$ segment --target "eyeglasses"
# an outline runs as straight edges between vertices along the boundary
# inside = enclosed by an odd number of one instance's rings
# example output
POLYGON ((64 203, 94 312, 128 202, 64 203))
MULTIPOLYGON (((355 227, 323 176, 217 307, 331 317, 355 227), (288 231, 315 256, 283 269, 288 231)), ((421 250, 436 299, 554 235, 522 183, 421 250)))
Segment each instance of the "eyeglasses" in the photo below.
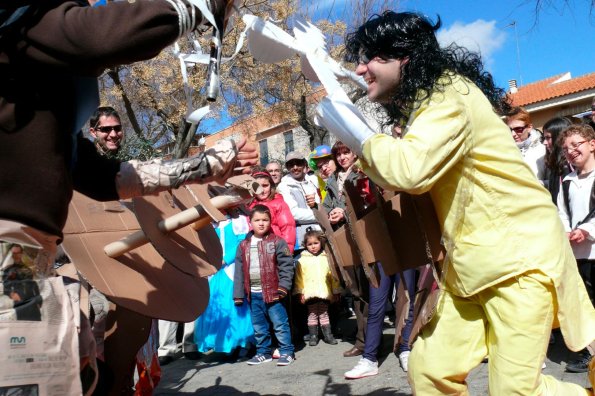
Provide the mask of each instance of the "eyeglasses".
POLYGON ((112 126, 101 126, 94 128, 94 129, 99 131, 103 133, 110 133, 112 130, 118 133, 122 131, 122 125, 114 125, 112 126))
POLYGON ((584 141, 578 142, 570 145, 570 147, 563 147, 562 149, 563 153, 568 154, 569 152, 578 150, 581 145, 586 142, 586 140, 584 141))
POLYGON ((523 125, 525 126, 513 127, 515 128, 510 128, 511 132, 514 132, 516 134, 521 134, 527 127, 527 125, 523 125))
POLYGON ((281 173, 281 169, 271 169, 267 171, 271 174, 274 173, 281 173))
POLYGON ((316 161, 316 166, 319 168, 325 167, 330 165, 332 160, 331 158, 327 158, 325 159, 320 159, 316 161))

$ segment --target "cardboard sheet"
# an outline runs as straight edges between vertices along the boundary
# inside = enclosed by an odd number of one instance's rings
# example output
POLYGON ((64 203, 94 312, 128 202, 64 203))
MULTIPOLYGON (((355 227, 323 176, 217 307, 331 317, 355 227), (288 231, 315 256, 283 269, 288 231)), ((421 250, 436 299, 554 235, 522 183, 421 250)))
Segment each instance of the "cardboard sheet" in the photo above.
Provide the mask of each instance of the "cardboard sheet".
MULTIPOLYGON (((197 200, 188 189, 182 187, 170 193, 164 192, 155 196, 138 197, 133 199, 134 210, 136 217, 144 232, 158 252, 175 267, 181 271, 195 277, 204 277, 214 274, 221 266, 223 254, 222 249, 215 231, 210 222, 210 216, 205 214, 209 219, 201 229, 196 231, 189 226, 185 226, 178 230, 165 234, 158 227, 158 223, 165 218, 173 215, 199 204, 197 200)), ((210 202, 207 195, 201 203, 210 202)), ((205 188, 206 193, 206 186, 200 186, 205 188)))
POLYGON ((105 245, 141 229, 132 212, 126 207, 127 203, 115 202, 100 203, 75 192, 70 205, 68 220, 64 230, 64 249, 84 278, 116 304, 150 317, 173 321, 188 322, 193 320, 201 314, 208 304, 209 292, 207 279, 185 273, 181 271, 161 256, 150 243, 135 249, 115 259, 108 257, 103 250, 105 245))
POLYGON ((355 243, 352 238, 345 225, 343 225, 334 231, 328 219, 328 216, 324 210, 313 210, 316 218, 328 239, 335 260, 340 267, 347 267, 361 264, 361 260, 357 251, 355 243))
POLYGON ((441 243, 441 233, 431 198, 426 194, 415 196, 404 193, 387 192, 383 197, 379 197, 382 208, 376 207, 378 203, 365 208, 363 201, 354 187, 346 185, 345 189, 347 197, 347 208, 346 212, 358 249, 365 264, 370 264, 376 261, 382 262, 385 273, 391 275, 404 270, 419 267, 434 262, 442 260, 444 256, 444 249, 441 243))

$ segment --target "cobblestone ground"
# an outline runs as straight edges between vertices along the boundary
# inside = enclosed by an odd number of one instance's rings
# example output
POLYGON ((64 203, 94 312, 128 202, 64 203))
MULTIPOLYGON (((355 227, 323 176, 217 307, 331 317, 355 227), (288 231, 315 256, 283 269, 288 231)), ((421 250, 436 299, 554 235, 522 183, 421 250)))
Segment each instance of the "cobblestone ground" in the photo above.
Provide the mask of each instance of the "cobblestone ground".
MULTIPOLYGON (((275 366, 275 361, 257 366, 249 366, 243 361, 232 361, 224 355, 216 354, 204 355, 200 360, 192 361, 181 357, 163 368, 162 379, 155 395, 164 395, 186 393, 200 395, 302 395, 307 396, 332 395, 412 395, 407 380, 407 376, 400 367, 397 357, 390 352, 394 331, 388 328, 384 332, 383 346, 380 356, 379 375, 357 380, 345 380, 343 374, 354 366, 359 358, 344 358, 341 354, 352 346, 349 342, 341 342, 337 345, 328 345, 321 342, 315 347, 304 346, 296 352, 297 359, 291 366, 281 367, 275 366)), ((562 380, 586 386, 588 382, 586 374, 565 373, 564 368, 566 361, 574 359, 576 355, 565 348, 560 334, 556 333, 556 344, 550 346, 544 372, 562 380)), ((480 364, 470 375, 468 381, 471 395, 488 395, 487 364, 480 364)), ((353 326, 356 320, 350 319, 346 325, 353 326)))

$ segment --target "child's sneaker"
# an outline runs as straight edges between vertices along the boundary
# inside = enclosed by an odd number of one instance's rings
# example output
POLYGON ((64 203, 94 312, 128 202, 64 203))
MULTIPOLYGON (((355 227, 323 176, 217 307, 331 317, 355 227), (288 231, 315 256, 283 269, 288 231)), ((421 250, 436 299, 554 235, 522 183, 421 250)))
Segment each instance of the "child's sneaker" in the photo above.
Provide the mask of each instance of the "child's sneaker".
POLYGON ((271 356, 264 355, 260 354, 257 354, 251 359, 247 361, 247 364, 250 365, 257 365, 268 362, 271 362, 272 360, 271 356))
POLYGON ((280 357, 279 349, 277 348, 273 351, 272 358, 275 359, 279 359, 280 357))
POLYGON ((277 365, 280 366, 287 366, 291 364, 295 359, 293 355, 290 355, 284 354, 280 356, 277 362, 277 365))
POLYGON ((378 362, 373 362, 367 359, 362 357, 354 368, 344 374, 345 378, 350 379, 356 379, 363 378, 369 376, 373 376, 378 374, 378 362))

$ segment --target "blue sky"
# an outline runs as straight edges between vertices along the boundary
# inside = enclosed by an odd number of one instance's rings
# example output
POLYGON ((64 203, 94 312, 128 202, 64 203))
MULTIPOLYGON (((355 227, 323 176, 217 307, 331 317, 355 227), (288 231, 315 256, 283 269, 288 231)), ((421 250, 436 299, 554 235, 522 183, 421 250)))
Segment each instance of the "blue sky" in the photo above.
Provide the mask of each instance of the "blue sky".
MULTIPOLYGON (((590 0, 568 0, 569 4, 562 0, 543 0, 545 4, 536 16, 535 0, 401 0, 394 2, 400 11, 414 11, 422 13, 434 20, 438 14, 442 20, 442 27, 438 32, 438 37, 441 43, 448 43, 454 41, 475 51, 480 50, 487 69, 500 87, 507 89, 509 80, 516 79, 518 85, 526 84, 566 72, 570 72, 573 77, 595 72, 595 45, 589 45, 595 38, 595 9, 590 16, 590 0), (516 22, 516 29, 512 26, 512 22, 516 22)), ((302 0, 302 4, 315 10, 314 17, 319 16, 339 18, 352 12, 352 0, 302 0)), ((200 127, 200 131, 214 132, 231 124, 232 120, 224 116, 218 120, 205 120, 200 127)))
MULTIPOLYGON (((569 0, 567 5, 564 0, 543 0, 545 4, 537 16, 535 10, 535 1, 517 0, 402 0, 394 2, 400 11, 414 11, 422 13, 435 20, 437 13, 441 17, 443 24, 438 36, 441 43, 455 40, 460 44, 474 50, 480 49, 486 65, 498 84, 503 87, 508 87, 508 80, 514 79, 525 84, 537 81, 560 73, 569 72, 575 77, 595 71, 595 48, 589 45, 595 38, 595 11, 590 15, 590 0, 569 0), (516 35, 514 26, 510 25, 516 21, 516 35), (517 37, 519 52, 517 57, 517 37)), ((333 7, 332 15, 345 15, 345 10, 351 9, 351 2, 343 0, 321 0, 317 7, 321 14, 328 15, 328 11, 323 9, 333 7)))

